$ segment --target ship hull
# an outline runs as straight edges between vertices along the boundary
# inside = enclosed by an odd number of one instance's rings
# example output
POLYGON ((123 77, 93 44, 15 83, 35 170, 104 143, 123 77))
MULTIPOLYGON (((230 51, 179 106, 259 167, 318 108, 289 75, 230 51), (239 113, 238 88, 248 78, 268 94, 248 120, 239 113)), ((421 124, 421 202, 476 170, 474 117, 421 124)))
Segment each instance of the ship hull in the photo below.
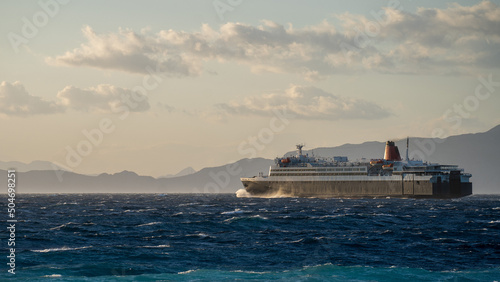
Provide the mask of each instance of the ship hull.
POLYGON ((434 183, 427 181, 372 181, 368 180, 362 181, 275 181, 251 179, 244 179, 242 182, 247 192, 251 195, 257 197, 304 197, 327 198, 383 198, 387 197, 406 198, 457 198, 467 196, 472 194, 472 183, 468 182, 452 182, 434 183))

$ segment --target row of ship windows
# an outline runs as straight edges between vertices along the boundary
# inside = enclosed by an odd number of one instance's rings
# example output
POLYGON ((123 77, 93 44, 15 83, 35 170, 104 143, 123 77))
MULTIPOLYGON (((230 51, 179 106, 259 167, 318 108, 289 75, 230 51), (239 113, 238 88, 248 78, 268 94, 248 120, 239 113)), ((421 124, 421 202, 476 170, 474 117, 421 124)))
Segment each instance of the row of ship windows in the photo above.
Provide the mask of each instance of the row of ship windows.
POLYGON ((297 169, 273 169, 273 171, 366 171, 366 168, 362 167, 364 168, 327 168, 329 169, 323 168, 297 169))
POLYGON ((330 176, 349 175, 349 176, 356 175, 368 175, 365 173, 271 173, 270 176, 330 176))

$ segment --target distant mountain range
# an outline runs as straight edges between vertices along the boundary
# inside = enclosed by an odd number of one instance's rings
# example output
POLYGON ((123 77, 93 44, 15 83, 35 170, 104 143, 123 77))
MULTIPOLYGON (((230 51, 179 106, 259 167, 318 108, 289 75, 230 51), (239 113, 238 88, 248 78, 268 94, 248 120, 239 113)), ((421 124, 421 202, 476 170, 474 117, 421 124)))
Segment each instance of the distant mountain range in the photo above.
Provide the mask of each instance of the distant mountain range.
POLYGON ((162 176, 158 177, 161 178, 168 178, 184 176, 192 174, 196 172, 192 167, 188 167, 175 174, 169 174, 162 176))
MULTIPOLYGON (((273 160, 258 158, 253 159, 243 159, 231 164, 217 167, 205 168, 196 172, 191 168, 184 169, 177 174, 156 178, 149 176, 141 176, 129 171, 112 174, 104 173, 96 176, 86 175, 54 169, 53 165, 49 162, 38 161, 27 164, 16 162, 0 162, 0 170, 15 168, 18 173, 18 192, 23 193, 234 193, 243 187, 240 181, 240 177, 250 177, 262 172, 267 173, 269 166, 273 164, 273 160)), ((468 134, 453 136, 443 139, 417 138, 410 138, 409 151, 409 156, 443 164, 456 164, 472 174, 473 192, 477 194, 500 194, 500 174, 499 170, 500 150, 500 125, 484 133, 468 134)), ((385 142, 366 142, 361 144, 345 144, 337 147, 323 148, 317 148, 310 150, 304 150, 305 154, 327 157, 340 156, 347 156, 350 160, 379 158, 383 157, 385 142)), ((406 140, 394 140, 399 148, 402 157, 405 158, 406 144, 406 140)), ((0 183, 6 183, 6 175, 5 171, 0 171, 0 183)), ((292 155, 296 152, 289 152, 284 155, 292 155)))
MULTIPOLYGON (((149 176, 141 176, 133 172, 128 171, 112 174, 104 173, 96 176, 79 174, 61 170, 34 170, 26 172, 22 172, 15 167, 10 166, 18 171, 17 176, 18 180, 17 189, 19 193, 233 193, 242 187, 239 177, 252 176, 262 171, 267 171, 273 161, 260 158, 254 159, 243 159, 235 163, 219 167, 205 168, 197 172, 185 175, 166 178, 156 178, 149 176)), ((6 171, 0 171, 0 183, 6 183, 6 171)), ((186 173, 190 170, 180 172, 186 173)))
POLYGON ((47 170, 62 169, 48 161, 34 161, 28 164, 22 163, 23 162, 12 161, 6 162, 0 161, 0 170, 7 170, 13 168, 14 168, 19 172, 25 172, 35 170, 47 170))

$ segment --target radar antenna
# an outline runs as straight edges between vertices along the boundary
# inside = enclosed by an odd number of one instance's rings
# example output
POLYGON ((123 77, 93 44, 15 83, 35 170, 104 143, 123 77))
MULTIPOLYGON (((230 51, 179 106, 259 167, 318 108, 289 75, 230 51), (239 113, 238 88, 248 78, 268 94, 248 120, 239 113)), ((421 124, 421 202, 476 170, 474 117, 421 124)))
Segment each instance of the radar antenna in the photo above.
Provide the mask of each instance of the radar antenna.
POLYGON ((298 157, 302 156, 302 148, 306 145, 304 144, 298 144, 296 145, 298 157))

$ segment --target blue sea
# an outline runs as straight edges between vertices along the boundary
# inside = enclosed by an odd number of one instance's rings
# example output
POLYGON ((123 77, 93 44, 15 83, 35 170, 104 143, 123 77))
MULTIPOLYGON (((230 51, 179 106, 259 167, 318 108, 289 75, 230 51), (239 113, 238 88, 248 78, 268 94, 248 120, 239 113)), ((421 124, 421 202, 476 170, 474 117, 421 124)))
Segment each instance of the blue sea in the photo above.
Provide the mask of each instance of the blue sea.
POLYGON ((478 195, 452 200, 382 199, 238 198, 234 195, 156 194, 97 194, 35 195, 19 194, 16 199, 16 274, 7 273, 7 232, 2 232, 3 258, 1 280, 12 279, 19 281, 208 281, 260 280, 269 281, 500 281, 500 195, 478 195))

